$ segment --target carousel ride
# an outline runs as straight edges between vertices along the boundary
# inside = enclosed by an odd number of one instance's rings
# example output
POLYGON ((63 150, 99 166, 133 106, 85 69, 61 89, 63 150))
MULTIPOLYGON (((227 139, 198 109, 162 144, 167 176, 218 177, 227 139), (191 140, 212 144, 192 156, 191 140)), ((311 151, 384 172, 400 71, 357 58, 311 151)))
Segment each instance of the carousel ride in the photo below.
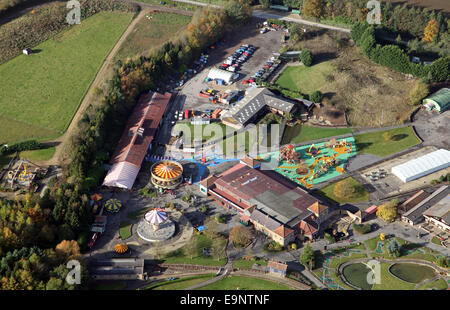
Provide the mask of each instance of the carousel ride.
POLYGON ((143 219, 138 223, 137 232, 138 236, 142 239, 149 242, 156 242, 166 240, 170 238, 174 235, 175 231, 175 223, 169 219, 167 212, 161 208, 155 208, 145 213, 143 219))
POLYGON ((152 184, 158 188, 169 189, 173 189, 177 187, 182 181, 183 168, 182 165, 175 161, 169 160, 165 160, 155 163, 151 168, 151 180, 152 184))

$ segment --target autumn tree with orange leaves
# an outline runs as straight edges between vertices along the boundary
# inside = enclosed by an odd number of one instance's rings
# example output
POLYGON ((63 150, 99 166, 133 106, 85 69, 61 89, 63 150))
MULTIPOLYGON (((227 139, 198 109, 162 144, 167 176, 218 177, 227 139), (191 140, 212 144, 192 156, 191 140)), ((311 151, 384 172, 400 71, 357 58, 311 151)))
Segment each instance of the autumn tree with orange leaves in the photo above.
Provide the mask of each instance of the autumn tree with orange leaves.
POLYGON ((433 19, 431 20, 430 20, 424 30, 424 36, 422 40, 423 41, 429 43, 433 41, 437 36, 439 32, 439 26, 438 22, 434 19, 433 19))

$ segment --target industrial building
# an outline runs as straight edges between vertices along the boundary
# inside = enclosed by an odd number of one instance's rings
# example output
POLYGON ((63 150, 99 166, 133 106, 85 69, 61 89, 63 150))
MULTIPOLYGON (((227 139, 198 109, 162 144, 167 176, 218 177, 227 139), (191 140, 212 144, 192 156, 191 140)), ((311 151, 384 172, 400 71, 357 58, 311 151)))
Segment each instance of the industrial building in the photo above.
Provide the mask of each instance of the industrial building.
POLYGON ((127 125, 117 146, 110 161, 111 166, 103 182, 104 186, 120 188, 131 190, 144 159, 147 153, 151 150, 153 140, 160 125, 171 97, 170 93, 162 94, 155 92, 142 95, 128 120, 127 125))
POLYGON ((283 116, 288 113, 292 114, 296 112, 298 106, 295 102, 288 99, 277 96, 267 89, 263 88, 252 87, 247 90, 244 98, 233 107, 227 111, 222 112, 221 120, 225 124, 234 128, 239 129, 252 122, 256 122, 258 118, 269 112, 277 113, 283 116))
POLYGON ((212 175, 200 182, 200 189, 203 194, 209 196, 223 206, 240 214, 242 223, 252 223, 255 229, 262 232, 269 237, 284 246, 291 242, 299 235, 312 239, 316 237, 322 222, 328 218, 328 207, 304 190, 275 172, 268 170, 259 170, 259 162, 246 156, 239 164, 217 176, 212 175))
POLYGON ((423 100, 423 104, 426 109, 431 110, 435 110, 441 113, 445 112, 446 110, 450 109, 450 89, 448 88, 443 88, 438 91, 434 93, 430 96, 423 100))
POLYGON ((402 181, 405 183, 422 177, 435 172, 446 168, 450 166, 450 151, 443 149, 438 150, 430 153, 402 164, 392 167, 391 172, 402 181))
POLYGON ((401 220, 411 225, 415 225, 425 220, 424 215, 427 214, 428 216, 428 220, 432 222, 444 220, 444 222, 450 220, 449 215, 450 209, 450 204, 444 205, 449 202, 450 187, 447 185, 442 186, 427 197, 418 203, 412 208, 401 216, 401 220), (434 208, 433 206, 438 206, 434 208))

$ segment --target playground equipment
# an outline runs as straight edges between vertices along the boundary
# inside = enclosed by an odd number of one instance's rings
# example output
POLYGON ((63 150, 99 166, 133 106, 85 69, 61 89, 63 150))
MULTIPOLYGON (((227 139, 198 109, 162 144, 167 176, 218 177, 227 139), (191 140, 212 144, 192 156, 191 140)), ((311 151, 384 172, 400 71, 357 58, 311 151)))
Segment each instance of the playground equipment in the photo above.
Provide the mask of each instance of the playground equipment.
POLYGON ((385 234, 383 233, 381 233, 379 237, 381 241, 384 241, 385 239, 385 234))
POLYGON ((305 153, 311 156, 315 156, 319 154, 320 154, 320 148, 316 147, 315 144, 312 144, 305 153))
POLYGON ((289 144, 290 145, 287 145, 281 149, 280 150, 280 160, 284 160, 291 164, 299 162, 300 158, 299 154, 296 152, 293 145, 289 144))

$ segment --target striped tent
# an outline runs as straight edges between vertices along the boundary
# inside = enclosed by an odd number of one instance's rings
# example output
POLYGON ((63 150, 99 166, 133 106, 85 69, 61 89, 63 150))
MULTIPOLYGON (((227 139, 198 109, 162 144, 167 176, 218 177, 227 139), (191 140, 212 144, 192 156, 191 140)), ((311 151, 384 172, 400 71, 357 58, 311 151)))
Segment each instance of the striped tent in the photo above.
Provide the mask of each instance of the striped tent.
POLYGON ((108 199, 110 200, 106 201, 105 206, 106 210, 110 212, 118 212, 122 206, 122 203, 117 199, 108 199))
POLYGON ((146 213, 144 217, 147 222, 153 225, 158 225, 166 221, 168 216, 165 210, 160 208, 154 208, 146 213))
POLYGON ((158 165, 154 168, 153 173, 161 178, 166 179, 172 179, 178 177, 182 172, 181 168, 179 166, 169 163, 164 162, 158 165))

